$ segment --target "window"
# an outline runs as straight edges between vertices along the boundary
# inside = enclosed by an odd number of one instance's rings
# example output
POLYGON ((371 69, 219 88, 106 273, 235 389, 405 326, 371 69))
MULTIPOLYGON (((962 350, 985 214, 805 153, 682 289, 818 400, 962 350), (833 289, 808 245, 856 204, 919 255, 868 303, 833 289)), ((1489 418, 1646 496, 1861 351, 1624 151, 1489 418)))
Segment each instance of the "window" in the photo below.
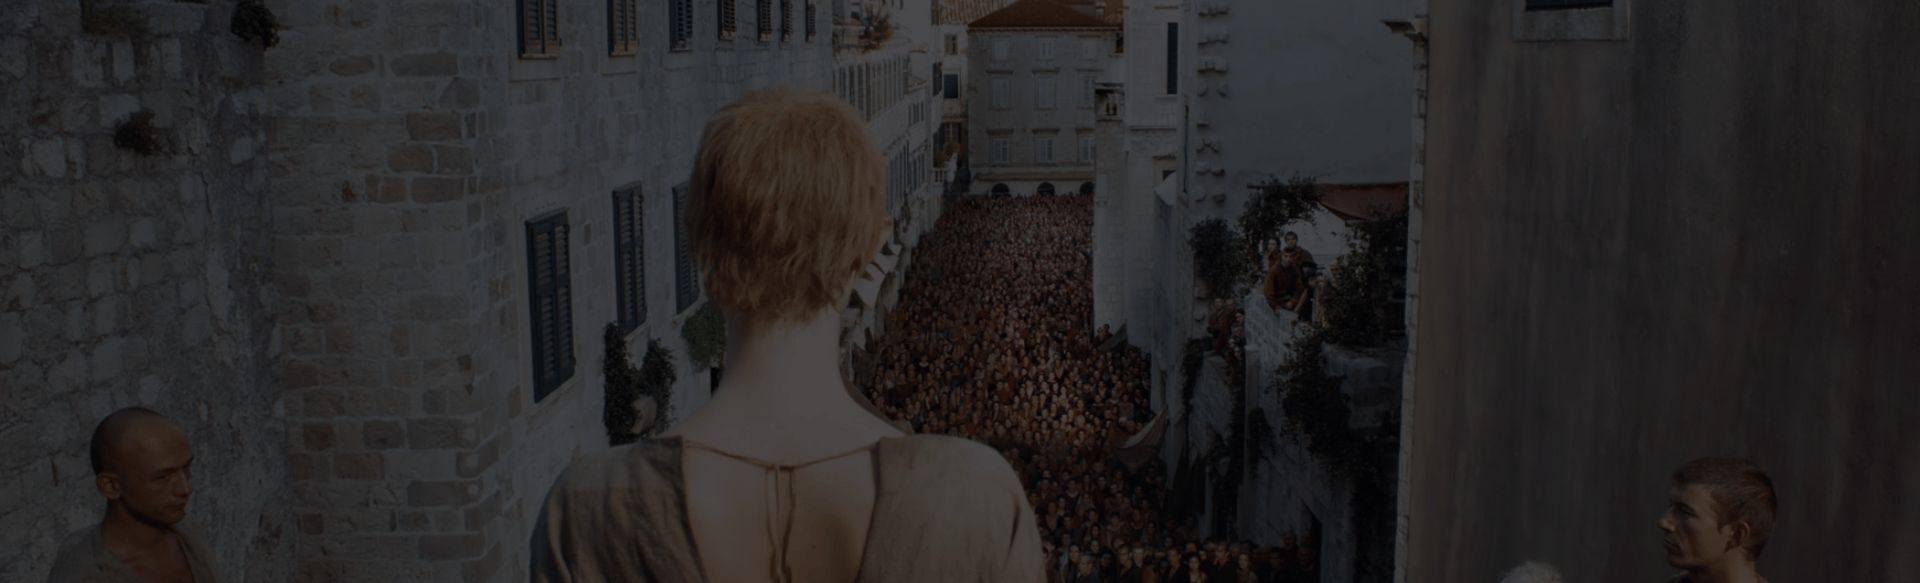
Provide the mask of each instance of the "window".
POLYGON ((1036 189, 1036 196, 1053 196, 1056 192, 1055 186, 1049 182, 1042 182, 1036 189))
POLYGON ((1624 41, 1630 38, 1630 0, 1512 0, 1511 11, 1513 26, 1513 39, 1517 41, 1624 41))
POLYGON ((990 82, 991 94, 990 99, 992 109, 1006 109, 1010 107, 1010 80, 1006 77, 993 77, 990 82))
POLYGON ((1603 7, 1612 5, 1612 0, 1526 0, 1525 8, 1529 10, 1575 8, 1592 7, 1603 7))
POLYGON ((805 40, 810 43, 815 41, 817 28, 817 0, 806 0, 806 6, 804 16, 806 20, 805 31, 805 40))
POLYGON ((609 54, 614 55, 634 55, 637 51, 637 0, 608 0, 609 54))
POLYGON ((567 211, 563 209, 526 222, 529 286, 529 319, 532 344, 531 367, 537 402, 573 375, 575 364, 572 341, 571 297, 567 211))
POLYGON ((1081 135, 1079 138, 1079 162, 1094 162, 1094 151, 1095 137, 1091 135, 1081 135))
POLYGON ((1093 60, 1097 58, 1098 38, 1081 38, 1081 51, 1082 59, 1089 60, 1093 60))
POLYGON ((945 36, 946 55, 958 55, 958 34, 949 34, 945 36))
POLYGON ((997 61, 1006 61, 1009 57, 1009 53, 1008 38, 994 38, 991 43, 992 53, 992 60, 997 61))
POLYGON ((1049 164, 1054 162, 1053 153, 1053 142, 1054 138, 1050 136, 1042 136, 1035 139, 1035 153, 1037 162, 1049 164))
POLYGON ((780 28, 780 40, 783 42, 791 42, 793 30, 792 21, 792 17, 793 9, 792 0, 780 0, 780 11, 781 15, 780 28))
POLYGON ((1035 78, 1035 107, 1039 109, 1051 109, 1055 107, 1055 78, 1051 76, 1041 76, 1035 78))
POLYGON ((999 164, 1006 164, 1010 162, 1010 138, 1004 137, 995 137, 990 140, 992 162, 999 164))
POLYGON ((1038 57, 1043 60, 1050 60, 1054 59, 1054 38, 1040 38, 1038 41, 1038 57))
POLYGON ((521 58, 548 58, 557 57, 560 47, 557 25, 557 0, 520 0, 520 48, 521 58))
POLYGON ((959 98, 959 90, 958 75, 950 73, 943 75, 943 80, 944 90, 943 97, 947 99, 955 99, 959 98))
POLYGON ((1092 108, 1095 104, 1095 99, 1096 95, 1095 90, 1096 77, 1092 76, 1082 76, 1082 98, 1081 103, 1082 107, 1092 108))
POLYGON ((760 42, 769 42, 773 39, 772 0, 756 0, 757 37, 760 42))
POLYGON ((691 51, 691 42, 693 35, 693 0, 670 0, 669 15, 671 30, 671 40, 670 51, 691 51))
POLYGON ((684 227, 682 223, 688 190, 687 182, 673 188, 676 276, 676 312, 683 312, 697 301, 700 294, 698 276, 693 264, 684 227))
POLYGON ((644 233, 643 199, 638 185, 613 192, 616 298, 618 322, 622 330, 631 333, 646 319, 644 233))
POLYGON ((1179 49, 1178 38, 1178 23, 1169 22, 1167 26, 1167 56, 1166 60, 1167 64, 1166 81, 1166 94, 1176 94, 1178 90, 1178 53, 1179 49))
POLYGON ((737 29, 735 0, 720 0, 717 4, 719 25, 718 38, 723 41, 731 40, 735 37, 737 29))

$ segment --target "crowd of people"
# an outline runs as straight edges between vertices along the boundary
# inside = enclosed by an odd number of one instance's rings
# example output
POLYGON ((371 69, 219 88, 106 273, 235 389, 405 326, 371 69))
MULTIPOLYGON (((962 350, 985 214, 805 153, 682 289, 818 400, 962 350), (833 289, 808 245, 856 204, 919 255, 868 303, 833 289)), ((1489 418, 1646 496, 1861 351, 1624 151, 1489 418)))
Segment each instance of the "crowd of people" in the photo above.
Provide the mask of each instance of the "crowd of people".
POLYGON ((1108 455, 1150 422, 1148 362, 1124 343, 1102 350, 1112 334, 1108 329, 1091 332, 1091 195, 1020 198, 959 198, 916 248, 912 271, 891 320, 900 323, 870 348, 876 360, 867 396, 890 417, 909 421, 914 431, 955 435, 983 442, 1001 451, 1023 479, 1049 561, 1049 580, 1064 582, 1221 582, 1315 581, 1312 540, 1288 540, 1279 547, 1198 540, 1191 515, 1172 522, 1162 514, 1167 505, 1166 470, 1157 457, 1132 470, 1108 455))

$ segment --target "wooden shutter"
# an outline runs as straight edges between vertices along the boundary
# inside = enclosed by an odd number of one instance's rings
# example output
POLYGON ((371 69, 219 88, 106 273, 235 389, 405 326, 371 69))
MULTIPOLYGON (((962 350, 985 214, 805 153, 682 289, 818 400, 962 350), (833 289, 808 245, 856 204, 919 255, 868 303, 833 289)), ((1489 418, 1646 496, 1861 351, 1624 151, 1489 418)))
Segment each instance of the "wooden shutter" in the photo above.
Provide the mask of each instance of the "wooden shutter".
POLYGON ((673 189, 676 268, 676 288, 677 304, 676 311, 684 311, 698 301, 699 291, 697 278, 690 252, 683 222, 688 188, 687 184, 683 183, 673 189))
POLYGON ((634 187, 613 193, 614 212, 617 307, 619 322, 624 331, 631 332, 644 322, 647 313, 645 293, 644 214, 640 187, 634 187))
POLYGON ((771 0, 756 0, 757 34, 759 42, 771 42, 773 31, 771 0))
POLYGON ((675 51, 690 51, 693 34, 693 11, 692 0, 669 0, 670 8, 669 21, 671 29, 670 34, 671 41, 670 50, 675 51))
POLYGON ((734 39, 737 30, 736 15, 736 0, 719 0, 718 4, 719 26, 719 39, 725 41, 734 39))
POLYGON ((817 0, 806 0, 805 13, 806 22, 805 27, 805 40, 810 43, 815 41, 817 28, 817 0))
POLYGON ((560 47, 557 24, 557 0, 520 0, 520 45, 522 58, 537 57, 556 57, 560 47))
POLYGON ((793 11, 792 0, 780 0, 780 12, 781 16, 780 25, 780 40, 783 42, 791 42, 793 30, 792 21, 792 13, 793 11))
POLYGON ((564 209, 527 223, 530 327, 532 346, 532 375, 535 387, 535 401, 539 400, 572 376, 575 366, 572 341, 571 294, 567 217, 564 209))
POLYGON ((638 41, 637 37, 638 27, 637 6, 638 0, 608 0, 609 16, 609 53, 615 55, 631 55, 637 53, 638 41))

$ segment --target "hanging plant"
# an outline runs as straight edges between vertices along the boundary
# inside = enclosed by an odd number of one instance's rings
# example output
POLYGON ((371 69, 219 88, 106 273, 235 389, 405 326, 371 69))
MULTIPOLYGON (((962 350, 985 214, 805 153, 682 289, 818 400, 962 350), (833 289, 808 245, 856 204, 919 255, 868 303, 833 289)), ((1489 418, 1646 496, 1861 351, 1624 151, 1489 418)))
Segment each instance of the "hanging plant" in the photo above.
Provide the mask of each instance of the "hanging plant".
POLYGON ((863 27, 859 35, 860 46, 863 52, 870 52, 883 47, 890 41, 894 33, 894 28, 891 22, 890 16, 886 10, 880 9, 862 14, 862 23, 863 27))
POLYGON ((724 315, 710 303, 707 303, 683 323, 681 335, 686 340, 695 369, 700 370, 723 365, 726 340, 724 315))
POLYGON ((238 37, 248 42, 259 41, 264 49, 276 46, 279 41, 277 17, 266 6, 262 0, 239 0, 234 9, 230 23, 230 30, 238 37))
POLYGON ((1207 297, 1216 299, 1235 298, 1242 296, 1250 284, 1243 275, 1251 271, 1251 264, 1255 263, 1248 254, 1244 239, 1222 219, 1212 218, 1197 223, 1190 230, 1189 248, 1192 252, 1195 271, 1205 287, 1207 297))
POLYGON ((605 349, 603 360, 604 388, 603 418, 611 446, 624 445, 658 433, 673 423, 670 417, 672 386, 677 376, 673 370, 669 352, 651 339, 643 359, 644 365, 636 368, 630 359, 624 332, 617 323, 609 323, 603 334, 605 349), (643 427, 636 427, 640 422, 637 404, 651 402, 653 406, 653 418, 643 427))

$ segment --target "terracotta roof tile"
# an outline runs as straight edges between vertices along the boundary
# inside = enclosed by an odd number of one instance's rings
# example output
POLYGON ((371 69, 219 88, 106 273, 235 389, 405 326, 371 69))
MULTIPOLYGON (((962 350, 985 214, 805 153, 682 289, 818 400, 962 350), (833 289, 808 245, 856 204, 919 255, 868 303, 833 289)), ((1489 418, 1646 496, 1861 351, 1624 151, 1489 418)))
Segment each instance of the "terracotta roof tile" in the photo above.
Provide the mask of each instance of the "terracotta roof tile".
POLYGON ((1010 0, 936 0, 936 9, 939 15, 940 22, 944 24, 966 24, 974 21, 1006 6, 1010 0))
POLYGON ((1057 0, 1021 0, 972 22, 969 28, 1114 28, 1115 26, 1081 11, 1061 3, 1057 0))

